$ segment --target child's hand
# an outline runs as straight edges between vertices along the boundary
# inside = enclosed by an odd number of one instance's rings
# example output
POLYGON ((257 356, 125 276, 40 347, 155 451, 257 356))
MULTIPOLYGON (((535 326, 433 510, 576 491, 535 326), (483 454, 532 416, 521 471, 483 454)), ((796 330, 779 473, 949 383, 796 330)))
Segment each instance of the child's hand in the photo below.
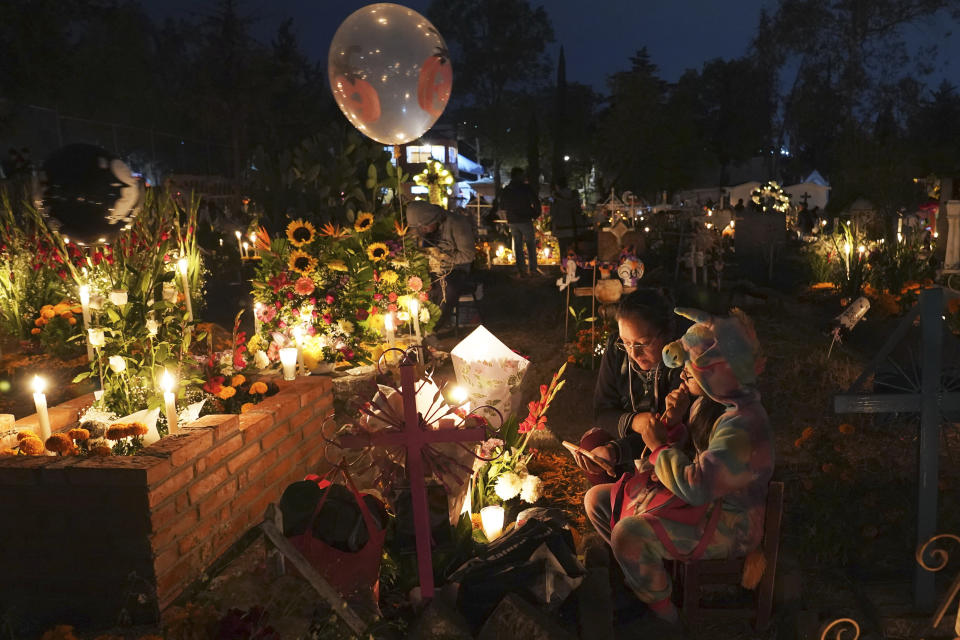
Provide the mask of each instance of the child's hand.
POLYGON ((662 416, 663 422, 669 426, 673 426, 681 422, 689 409, 691 401, 690 396, 685 384, 681 383, 679 387, 670 392, 665 399, 665 410, 662 416))

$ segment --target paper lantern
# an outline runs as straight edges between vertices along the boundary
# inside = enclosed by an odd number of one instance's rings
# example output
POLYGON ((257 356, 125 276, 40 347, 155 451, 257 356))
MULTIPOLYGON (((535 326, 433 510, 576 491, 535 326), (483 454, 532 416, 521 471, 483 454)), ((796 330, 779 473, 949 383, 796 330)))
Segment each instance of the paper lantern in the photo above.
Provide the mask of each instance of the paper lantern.
POLYGON ((471 405, 490 420, 496 420, 495 413, 481 408, 485 406, 494 407, 505 420, 514 407, 513 395, 521 384, 529 363, 526 359, 514 352, 485 328, 481 325, 456 346, 451 352, 455 373, 459 384, 468 389, 471 405))

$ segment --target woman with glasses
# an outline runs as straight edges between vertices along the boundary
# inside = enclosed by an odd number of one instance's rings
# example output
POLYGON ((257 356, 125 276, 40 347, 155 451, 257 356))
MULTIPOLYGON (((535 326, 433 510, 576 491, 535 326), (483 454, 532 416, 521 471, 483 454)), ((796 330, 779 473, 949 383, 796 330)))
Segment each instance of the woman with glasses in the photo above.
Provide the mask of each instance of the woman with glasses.
MULTIPOLYGON (((616 314, 618 332, 609 339, 601 362, 594 394, 594 414, 596 427, 584 434, 579 446, 605 458, 613 451, 617 459, 609 461, 621 466, 641 457, 644 445, 641 433, 646 425, 667 409, 667 396, 681 384, 679 370, 666 368, 660 355, 664 346, 682 334, 678 329, 672 303, 655 289, 639 289, 621 299, 616 314), (613 446, 597 448, 612 442, 613 446)), ((581 456, 576 456, 578 463, 594 484, 610 482, 610 477, 596 465, 581 456)))

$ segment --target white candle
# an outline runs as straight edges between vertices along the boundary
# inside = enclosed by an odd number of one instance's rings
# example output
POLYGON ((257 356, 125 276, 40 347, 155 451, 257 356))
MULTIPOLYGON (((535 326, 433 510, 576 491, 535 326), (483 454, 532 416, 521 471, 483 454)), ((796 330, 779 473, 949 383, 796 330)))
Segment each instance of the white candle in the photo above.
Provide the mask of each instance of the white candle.
POLYGON ((298 349, 295 347, 288 347, 286 348, 279 349, 279 355, 283 371, 283 379, 287 381, 296 379, 296 369, 298 357, 298 349))
POLYGON ((480 512, 482 527, 485 535, 489 541, 496 539, 501 534, 504 521, 504 510, 502 506, 495 505, 482 508, 480 512))
MULTIPOLYGON (((89 309, 90 296, 89 287, 83 284, 79 289, 79 296, 82 308, 82 316, 85 334, 88 334, 90 328, 90 307, 89 309)), ((93 362, 94 354, 93 347, 90 342, 88 335, 86 343, 87 353, 89 362, 93 362)))
POLYGON ((255 333, 259 334, 261 330, 261 322, 259 316, 262 308, 262 304, 257 301, 254 305, 254 315, 255 333))
POLYGON ((421 333, 419 317, 419 300, 412 296, 409 301, 408 306, 412 319, 414 331, 417 338, 421 338, 421 333))
POLYGON ((295 326, 293 329, 293 333, 296 345, 298 370, 300 375, 306 375, 303 350, 302 345, 304 333, 302 326, 295 326))
POLYGON ((187 314, 187 321, 192 323, 193 319, 192 304, 189 286, 188 269, 188 262, 186 258, 180 258, 178 262, 178 269, 181 275, 183 291, 184 295, 187 314))
POLYGON ((243 258, 247 260, 250 256, 249 255, 249 245, 245 240, 242 244, 243 252, 243 258))
MULTIPOLYGON (((33 397, 38 418, 40 439, 45 443, 51 435, 51 428, 46 399, 44 392, 46 384, 45 380, 36 374, 32 381, 33 397)), ((51 451, 47 455, 53 455, 51 451)))
POLYGON ((166 417, 168 422, 168 433, 171 435, 177 433, 178 429, 178 418, 176 408, 175 381, 172 375, 165 369, 163 375, 161 376, 160 385, 163 391, 163 397, 166 417))
POLYGON ((244 258, 244 255, 242 243, 242 235, 239 230, 234 232, 238 243, 238 249, 241 260, 244 258))
POLYGON ((257 237, 256 233, 252 233, 249 235, 250 243, 250 247, 251 245, 254 249, 254 255, 257 256, 259 255, 256 246, 257 237))
POLYGON ((393 312, 391 311, 384 316, 384 324, 386 335, 386 342, 388 347, 392 345, 395 341, 395 322, 393 312))

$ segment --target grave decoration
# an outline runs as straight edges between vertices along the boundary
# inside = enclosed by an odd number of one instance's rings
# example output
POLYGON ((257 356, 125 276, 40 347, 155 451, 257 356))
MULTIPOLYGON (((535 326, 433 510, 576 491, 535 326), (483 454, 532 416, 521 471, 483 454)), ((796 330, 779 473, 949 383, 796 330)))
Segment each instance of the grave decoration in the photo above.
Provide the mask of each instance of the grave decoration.
POLYGON ((412 178, 417 185, 428 188, 427 201, 431 204, 437 205, 447 208, 449 199, 453 194, 451 186, 454 181, 453 175, 441 162, 433 159, 427 161, 426 165, 423 171, 412 178))
POLYGON ((785 213, 788 209, 790 205, 790 197, 776 181, 768 181, 760 186, 751 193, 751 200, 757 206, 759 210, 765 213, 769 211, 781 213, 785 213))
POLYGON ((197 328, 192 309, 200 307, 204 290, 203 266, 196 238, 198 200, 177 201, 168 194, 150 192, 136 218, 110 238, 92 245, 78 243, 49 228, 39 212, 25 208, 26 219, 19 221, 5 201, 2 263, 13 268, 6 276, 0 291, 5 303, 4 329, 13 332, 36 314, 29 335, 43 345, 60 344, 60 353, 86 348, 90 368, 76 376, 73 382, 91 384, 96 391, 94 404, 81 414, 78 426, 64 433, 45 433, 41 401, 36 402, 41 433, 6 434, 3 450, 8 455, 51 453, 58 455, 119 455, 135 453, 167 433, 175 416, 182 425, 197 419, 201 413, 237 413, 277 391, 277 387, 242 375, 249 365, 242 333, 235 326, 231 348, 216 353, 210 339, 206 355, 196 356, 206 335, 197 328), (27 252, 26 262, 18 253, 27 252))
MULTIPOLYGON (((488 330, 481 325, 454 347, 451 353, 457 382, 467 390, 469 400, 474 407, 488 406, 496 410, 502 417, 510 414, 516 401, 514 397, 522 381, 529 363, 527 359, 511 350, 488 330)), ((488 411, 484 414, 489 419, 493 419, 493 413, 488 411)))
POLYGON ((390 215, 359 211, 349 227, 329 222, 318 226, 300 218, 289 223, 284 234, 270 235, 263 227, 257 231, 258 247, 261 257, 252 280, 257 332, 246 345, 259 369, 278 363, 283 347, 299 348, 303 367, 318 373, 336 365, 345 366, 375 361, 384 350, 393 344, 410 345, 431 331, 439 317, 439 308, 428 298, 431 283, 427 260, 407 234, 407 229, 390 215))

